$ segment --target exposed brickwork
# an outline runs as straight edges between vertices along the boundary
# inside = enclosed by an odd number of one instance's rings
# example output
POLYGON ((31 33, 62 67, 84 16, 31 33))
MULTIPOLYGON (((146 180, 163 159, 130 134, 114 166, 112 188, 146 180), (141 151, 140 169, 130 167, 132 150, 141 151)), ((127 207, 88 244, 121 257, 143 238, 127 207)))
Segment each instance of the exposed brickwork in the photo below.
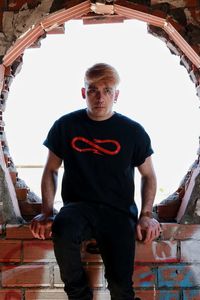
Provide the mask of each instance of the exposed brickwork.
POLYGON ((200 286, 200 269, 198 265, 183 265, 185 264, 180 265, 176 264, 175 266, 171 265, 159 266, 158 269, 158 287, 161 288, 191 288, 200 286))
POLYGON ((23 295, 21 290, 13 289, 3 289, 5 290, 0 290, 0 299, 3 300, 22 300, 23 295))
MULTIPOLYGON (((155 241, 151 244, 147 245, 137 241, 136 250, 135 269, 133 278, 136 294, 142 300, 200 300, 200 270, 199 243, 200 225, 190 225, 166 224, 162 224, 163 232, 159 240, 155 241)), ((3 230, 0 241, 0 259, 1 265, 0 288, 0 299, 5 300, 9 299, 18 300, 44 300, 67 299, 63 289, 63 283, 60 278, 59 269, 55 259, 51 240, 37 240, 33 238, 27 225, 25 226, 7 225, 6 230, 3 230)), ((95 295, 95 300, 111 300, 107 287, 107 283, 104 277, 104 267, 100 255, 87 253, 87 245, 93 241, 89 241, 82 244, 82 261, 95 295)))
POLYGON ((33 238, 33 237, 30 230, 28 226, 22 226, 12 225, 8 224, 5 231, 6 233, 4 237, 5 238, 9 240, 11 239, 12 240, 18 239, 23 240, 29 240, 33 238))
MULTIPOLYGON (((42 2, 38 0, 17 0, 13 1, 8 1, 1 6, 0 24, 0 55, 4 60, 0 67, 0 108, 1 114, 5 109, 10 86, 14 78, 21 70, 23 59, 23 51, 28 47, 40 46, 40 39, 44 38, 48 32, 52 33, 52 29, 55 25, 52 18, 42 18, 53 12, 58 12, 62 9, 72 11, 84 2, 80 0, 57 1, 49 0, 42 2), (34 33, 28 42, 29 39, 17 38, 32 27, 31 33, 34 33), (9 47, 12 54, 10 58, 5 60, 5 54, 9 47), (20 42, 23 45, 19 46, 20 42), (42 23, 43 25, 37 25, 42 23), (11 44, 13 45, 10 49, 11 44)), ((148 32, 162 39, 173 54, 180 56, 180 62, 187 70, 190 78, 196 86, 198 96, 200 97, 200 73, 199 66, 196 60, 195 52, 200 54, 200 13, 199 4, 197 0, 185 1, 171 1, 165 2, 157 0, 147 1, 138 0, 134 1, 117 0, 113 3, 129 10, 135 10, 159 19, 165 21, 165 25, 161 26, 148 25, 148 32), (181 48, 180 44, 176 45, 176 40, 173 39, 173 31, 177 31, 178 35, 186 40, 192 49, 187 50, 181 48), (189 59, 189 53, 194 48, 195 63, 189 59)), ((28 196, 29 188, 25 185, 19 187, 19 180, 14 163, 9 153, 8 147, 4 130, 3 118, 0 125, 1 141, 5 162, 11 177, 19 203, 20 210, 24 219, 28 221, 40 211, 40 202, 35 205, 28 200, 28 196)), ((85 8, 81 8, 85 12, 78 18, 82 18, 86 21, 91 19, 91 13, 95 16, 94 20, 99 18, 100 22, 107 18, 109 22, 113 22, 111 17, 117 18, 122 21, 126 17, 126 13, 110 15, 95 15, 94 10, 92 13, 89 1, 85 8)), ((170 206, 163 205, 159 207, 157 212, 162 216, 168 215, 168 219, 161 218, 161 221, 174 221, 179 207, 180 201, 175 202, 170 206)), ((62 29, 64 25, 57 20, 56 26, 62 29)), ((54 33, 65 32, 54 28, 54 33)), ((106 5, 114 5, 108 1, 106 5)), ((95 0, 91 2, 95 5, 95 0)))
MULTIPOLYGON (((25 299, 32 300, 47 300, 45 299, 52 300, 66 300, 68 299, 66 295, 63 290, 64 289, 51 289, 53 290, 47 289, 37 289, 31 290, 31 289, 25 292, 25 299)), ((94 294, 95 300, 110 300, 110 296, 108 292, 109 291, 100 291, 96 290, 98 291, 94 291, 94 294)), ((150 299, 148 298, 148 300, 152 300, 150 299)))
POLYGON ((196 289, 192 290, 184 290, 183 293, 183 300, 200 300, 200 294, 198 289, 194 290, 196 289))
POLYGON ((19 240, 12 241, 6 240, 0 240, 0 262, 20 262, 21 260, 21 241, 19 240))
POLYGON ((200 264, 199 247, 199 240, 187 240, 185 241, 181 241, 181 256, 180 258, 181 262, 187 262, 195 264, 194 263, 200 264))
MULTIPOLYGON (((183 225, 162 223, 163 232, 159 240, 147 245, 137 242, 134 278, 134 282, 137 296, 144 300, 200 300, 200 266, 199 251, 200 225, 183 225)), ((0 288, 0 300, 43 300, 68 299, 63 291, 63 286, 55 259, 51 240, 42 241, 33 239, 28 226, 6 225, 2 223, 0 227, 0 261, 1 265, 0 288)), ((23 59, 23 51, 18 54, 6 64, 4 60, 7 50, 11 48, 20 36, 34 25, 40 24, 44 17, 50 13, 75 7, 85 1, 77 0, 48 0, 44 1, 36 0, 9 0, 0 2, 0 141, 3 153, 1 164, 5 165, 11 178, 9 184, 14 186, 20 209, 24 217, 30 218, 40 211, 40 203, 27 203, 29 189, 26 185, 22 186, 9 151, 4 130, 3 113, 5 109, 10 87, 14 78, 21 70, 23 59)), ((198 56, 200 52, 200 9, 198 0, 170 0, 166 1, 158 0, 128 0, 115 0, 116 4, 166 20, 166 25, 170 24, 190 46, 198 56)), ((87 252, 87 242, 82 245, 82 260, 95 294, 95 300, 109 300, 110 296, 106 288, 107 284, 104 275, 104 268, 100 254, 91 254, 87 252)), ((185 67, 190 78, 196 87, 197 95, 200 99, 200 71, 199 66, 189 59, 187 53, 177 45, 165 28, 149 25, 148 32, 163 40, 172 53, 180 57, 180 64, 185 67)), ((84 13, 84 22, 108 22, 123 21, 124 16, 101 16, 90 19, 91 13, 88 9, 88 14, 84 13)), ((51 26, 56 24, 50 24, 50 28, 43 29, 42 27, 36 32, 35 37, 27 46, 34 47, 40 47, 40 39, 45 38, 47 32, 51 33, 51 26)), ((160 206, 160 215, 166 218, 166 210, 172 221, 175 217, 180 203, 175 202, 169 207, 160 206)), ((183 198, 185 191, 179 187, 177 191, 179 200, 183 198)), ((63 32, 61 23, 59 30, 54 29, 53 33, 63 32)))
POLYGON ((24 241, 23 244, 23 261, 26 262, 38 261, 39 262, 55 262, 55 257, 54 255, 52 241, 45 241, 36 240, 32 241, 24 241))
POLYGON ((148 245, 147 244, 145 248, 143 243, 138 242, 136 248, 136 262, 139 263, 148 263, 169 262, 177 262, 179 261, 178 250, 178 241, 160 241, 159 243, 157 242, 153 242, 152 244, 148 245))
POLYGON ((26 265, 20 266, 22 265, 16 266, 5 266, 1 267, 2 273, 2 287, 39 287, 39 286, 43 287, 47 287, 51 285, 50 280, 50 266, 42 265, 34 264, 36 265, 26 265))

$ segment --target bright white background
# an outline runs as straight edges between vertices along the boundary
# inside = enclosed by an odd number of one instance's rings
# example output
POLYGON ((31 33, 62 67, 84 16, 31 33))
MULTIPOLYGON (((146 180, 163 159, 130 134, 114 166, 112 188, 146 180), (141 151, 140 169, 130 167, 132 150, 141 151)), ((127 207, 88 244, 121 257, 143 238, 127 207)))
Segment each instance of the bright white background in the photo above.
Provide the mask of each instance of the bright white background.
MULTIPOLYGON (((199 103, 194 85, 190 80, 185 68, 179 65, 180 58, 171 54, 164 42, 147 33, 147 27, 145 23, 133 20, 118 24, 94 25, 82 25, 82 21, 70 21, 66 23, 66 35, 50 35, 42 41, 41 49, 29 49, 25 51, 23 68, 16 77, 11 87, 5 115, 6 127, 6 133, 10 149, 10 153, 16 165, 23 164, 44 164, 46 159, 47 151, 42 144, 52 123, 60 116, 75 109, 85 107, 85 103, 81 96, 80 90, 82 86, 85 69, 97 62, 106 62, 112 64, 119 71, 121 79, 119 100, 115 107, 116 111, 123 113, 141 123, 150 135, 155 153, 153 158, 158 180, 158 192, 156 198, 157 203, 177 189, 180 182, 196 158, 196 152, 198 147, 199 125, 199 103)), ((35 170, 31 171, 19 169, 19 176, 26 181, 29 187, 40 195, 40 183, 41 171, 35 170)), ((60 199, 59 192, 56 198, 60 199)))

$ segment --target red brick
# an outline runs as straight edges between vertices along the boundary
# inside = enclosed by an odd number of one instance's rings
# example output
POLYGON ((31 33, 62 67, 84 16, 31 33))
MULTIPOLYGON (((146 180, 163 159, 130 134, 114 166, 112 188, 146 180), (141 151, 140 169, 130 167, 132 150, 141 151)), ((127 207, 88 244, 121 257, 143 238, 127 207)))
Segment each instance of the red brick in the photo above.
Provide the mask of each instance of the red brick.
POLYGON ((151 290, 145 291, 139 290, 135 290, 136 296, 137 297, 138 297, 142 300, 175 300, 179 300, 180 298, 180 293, 179 291, 169 290, 164 290, 160 291, 156 290, 151 290), (167 299, 166 297, 167 294, 167 299))
POLYGON ((175 239, 179 240, 196 239, 196 240, 200 239, 200 225, 198 224, 189 224, 187 225, 180 225, 175 235, 174 234, 175 239))
POLYGON ((199 265, 179 265, 175 264, 177 265, 168 265, 160 267, 159 265, 158 270, 158 287, 161 288, 167 288, 165 287, 174 288, 190 288, 195 287, 200 285, 200 270, 199 265))
POLYGON ((26 216, 26 220, 27 219, 27 215, 29 220, 30 220, 35 216, 41 213, 41 208, 42 204, 40 203, 31 203, 27 201, 19 200, 18 203, 19 203, 20 211, 21 211, 23 216, 26 216))
POLYGON ((54 28, 53 28, 47 32, 48 36, 50 34, 65 34, 65 26, 62 24, 58 26, 54 28))
POLYGON ((194 7, 198 7, 199 5, 199 4, 198 0, 186 0, 186 7, 189 8, 194 7))
POLYGON ((104 272, 104 267, 101 265, 86 265, 88 266, 84 266, 84 268, 88 277, 90 285, 93 288, 101 288, 105 287, 106 281, 105 283, 104 272))
POLYGON ((144 244, 140 242, 136 242, 136 253, 135 262, 153 262, 151 263, 160 262, 176 262, 178 261, 177 256, 177 242, 175 241, 172 242, 168 241, 154 241, 150 244, 144 244))
POLYGON ((18 200, 23 201, 27 200, 28 189, 26 188, 16 188, 15 190, 17 197, 18 200))
POLYGON ((186 240, 190 238, 196 239, 200 239, 200 225, 198 224, 185 224, 167 223, 162 223, 161 225, 163 230, 162 235, 162 240, 186 240))
POLYGON ((102 260, 101 255, 97 254, 93 254, 86 252, 88 251, 84 251, 82 252, 81 253, 81 258, 83 262, 102 262, 102 260))
POLYGON ((182 241, 181 244, 181 262, 198 263, 200 263, 199 246, 199 240, 191 240, 187 241, 182 241))
POLYGON ((17 173, 15 172, 9 172, 10 175, 13 183, 15 186, 17 179, 17 173))
POLYGON ((156 279, 156 270, 148 266, 145 266, 135 265, 135 269, 133 277, 134 285, 134 287, 143 287, 147 288, 156 286, 155 285, 156 279))
POLYGON ((21 266, 3 266, 2 269, 2 286, 5 287, 10 287, 14 286, 19 287, 35 287, 39 286, 43 287, 46 286, 50 286, 50 271, 49 266, 39 265, 25 265, 21 266))
POLYGON ((177 232, 179 229, 180 225, 175 223, 161 223, 162 231, 161 239, 164 240, 168 240, 175 239, 174 236, 177 232))
POLYGON ((36 262, 40 261, 41 262, 55 262, 56 260, 54 254, 53 246, 52 241, 36 240, 32 240, 34 241, 24 241, 23 244, 23 261, 26 262, 36 262))
POLYGON ((140 298, 141 300, 146 299, 151 300, 155 300, 155 293, 157 293, 153 290, 149 291, 141 291, 135 290, 135 296, 140 298))
POLYGON ((25 299, 30 300, 47 300, 45 299, 52 300, 66 300, 67 298, 66 294, 63 289, 35 289, 33 290, 29 289, 25 291, 25 299))
POLYGON ((135 10, 137 10, 145 13, 149 13, 149 8, 147 6, 136 3, 132 3, 128 1, 120 0, 118 0, 117 3, 117 4, 122 6, 125 7, 135 10))
POLYGON ((170 205, 168 204, 159 204, 158 203, 156 211, 157 209, 158 218, 164 221, 168 222, 175 219, 176 218, 178 209, 180 205, 178 201, 177 202, 170 205))
POLYGON ((96 254, 90 253, 86 250, 87 245, 90 243, 96 243, 95 240, 90 240, 92 241, 87 241, 82 243, 81 254, 81 258, 83 262, 102 262, 102 259, 100 254, 96 254))
POLYGON ((183 290, 183 298, 181 299, 186 300, 200 300, 200 289, 198 288, 199 289, 194 290, 196 289, 192 290, 183 290))
MULTIPOLYGON (((54 299, 61 300, 66 300, 68 299, 65 292, 64 292, 63 288, 59 288, 61 289, 38 289, 30 290, 30 289, 25 291, 25 299, 30 300, 47 300, 45 299, 52 300, 56 300, 54 299)), ((99 290, 95 290, 94 293, 94 299, 97 300, 110 300, 110 294, 108 290, 103 291, 99 290)))
POLYGON ((155 16, 165 19, 167 16, 167 12, 166 11, 156 10, 158 9, 153 9, 152 14, 154 16, 155 16))
POLYGON ((11 66, 6 66, 5 69, 5 76, 11 76, 12 75, 12 71, 11 66))
POLYGON ((34 238, 29 228, 29 226, 25 225, 24 226, 18 225, 7 225, 6 228, 6 238, 9 239, 34 239, 34 238))
MULTIPOLYGON (((104 271, 103 266, 99 265, 87 265, 89 266, 84 266, 86 272, 88 276, 88 279, 92 288, 100 288, 104 287, 106 283, 104 277, 104 271)), ((60 277, 60 271, 58 266, 55 266, 54 269, 54 286, 57 287, 63 287, 64 285, 60 277)))
POLYGON ((2 290, 1 288, 0 293, 0 299, 3 300, 21 300, 22 298, 22 294, 20 290, 14 289, 10 290, 12 289, 7 290, 9 289, 2 290))
POLYGON ((171 17, 168 16, 167 21, 173 26, 175 30, 179 32, 180 34, 184 34, 185 30, 184 26, 181 25, 171 17))
MULTIPOLYGON (((200 57, 200 46, 197 44, 193 45, 191 45, 191 47, 200 57)), ((198 82, 200 83, 200 78, 198 82)))
POLYGON ((123 23, 126 18, 122 16, 116 15, 109 15, 109 16, 107 15, 105 19, 105 17, 99 18, 97 18, 95 14, 93 15, 87 16, 83 18, 83 24, 85 25, 102 24, 107 24, 112 23, 110 24, 117 23, 123 23))
POLYGON ((20 262, 21 258, 21 241, 16 241, 0 240, 0 262, 20 262))

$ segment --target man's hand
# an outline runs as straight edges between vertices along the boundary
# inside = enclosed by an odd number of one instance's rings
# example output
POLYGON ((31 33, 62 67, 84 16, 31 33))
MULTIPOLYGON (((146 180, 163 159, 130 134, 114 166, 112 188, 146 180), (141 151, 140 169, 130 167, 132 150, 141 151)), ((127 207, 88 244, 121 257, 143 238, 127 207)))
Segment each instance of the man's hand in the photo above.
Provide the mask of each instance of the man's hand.
POLYGON ((51 229, 53 221, 53 217, 51 216, 47 216, 44 214, 40 214, 36 216, 35 216, 31 222, 30 227, 30 229, 34 237, 39 239, 43 239, 51 237, 52 234, 51 229))
POLYGON ((138 220, 137 229, 137 235, 139 240, 145 242, 143 243, 148 243, 155 239, 159 237, 162 230, 160 225, 158 221, 156 219, 145 216, 143 216, 138 220))

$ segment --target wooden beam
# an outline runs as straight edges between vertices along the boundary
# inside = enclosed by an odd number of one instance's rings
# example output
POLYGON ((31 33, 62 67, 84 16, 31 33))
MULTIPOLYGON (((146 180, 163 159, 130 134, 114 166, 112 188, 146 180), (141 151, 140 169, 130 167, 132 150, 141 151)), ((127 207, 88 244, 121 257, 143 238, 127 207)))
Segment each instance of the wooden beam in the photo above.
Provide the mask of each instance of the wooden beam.
POLYGON ((64 34, 65 32, 65 28, 64 24, 60 25, 58 27, 54 28, 46 33, 50 34, 64 34))
POLYGON ((85 25, 96 24, 113 23, 123 23, 125 19, 127 19, 126 17, 117 15, 103 15, 89 14, 87 15, 82 17, 83 23, 85 25))

